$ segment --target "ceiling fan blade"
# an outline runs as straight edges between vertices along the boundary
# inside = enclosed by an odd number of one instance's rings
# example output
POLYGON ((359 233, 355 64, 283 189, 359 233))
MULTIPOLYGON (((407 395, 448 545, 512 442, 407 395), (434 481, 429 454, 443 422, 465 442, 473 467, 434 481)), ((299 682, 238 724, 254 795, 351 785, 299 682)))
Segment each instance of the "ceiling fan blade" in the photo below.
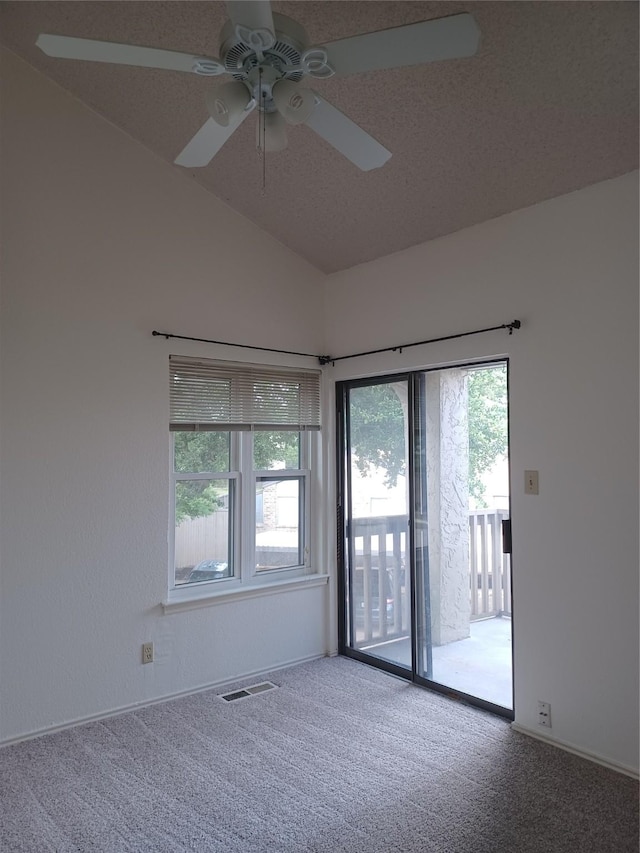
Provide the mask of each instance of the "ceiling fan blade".
POLYGON ((210 118, 205 123, 176 158, 174 163, 184 167, 193 168, 206 166, 223 146, 253 109, 252 105, 240 114, 240 116, 225 127, 222 126, 210 118))
POLYGON ((441 60, 467 57, 475 54, 479 45, 480 31, 472 15, 465 13, 351 37, 324 45, 328 55, 328 61, 337 75, 342 75, 407 66, 441 60))
POLYGON ((250 31, 267 30, 272 34, 275 32, 270 0, 227 0, 226 4, 228 13, 231 20, 235 26, 240 26, 250 31))
POLYGON ((391 153, 365 131, 338 109, 315 93, 316 105, 311 115, 305 122, 309 127, 363 171, 367 171, 380 167, 391 157, 391 153))
POLYGON ((224 73, 225 69, 218 59, 205 57, 168 50, 79 38, 45 34, 40 34, 36 42, 37 46, 46 54, 53 57, 128 65, 213 75, 224 73))

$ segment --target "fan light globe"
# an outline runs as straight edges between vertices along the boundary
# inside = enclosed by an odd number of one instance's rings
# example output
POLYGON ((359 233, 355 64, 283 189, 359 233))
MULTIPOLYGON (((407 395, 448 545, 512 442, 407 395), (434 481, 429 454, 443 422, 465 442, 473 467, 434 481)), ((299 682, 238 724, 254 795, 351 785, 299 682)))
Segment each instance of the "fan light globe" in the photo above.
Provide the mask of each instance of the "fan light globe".
POLYGON ((206 95, 206 105, 211 117, 215 122, 223 127, 227 127, 238 120, 251 100, 251 96, 246 86, 239 81, 227 82, 206 95))
POLYGON ((311 115, 315 106, 315 99, 312 90, 301 87, 296 83, 286 79, 282 79, 273 86, 273 100, 278 110, 290 124, 297 124, 304 123, 311 115))
POLYGON ((285 120, 280 113, 275 111, 268 113, 260 113, 257 128, 257 147, 262 150, 264 142, 264 151, 268 153, 280 152, 286 148, 288 143, 285 120))

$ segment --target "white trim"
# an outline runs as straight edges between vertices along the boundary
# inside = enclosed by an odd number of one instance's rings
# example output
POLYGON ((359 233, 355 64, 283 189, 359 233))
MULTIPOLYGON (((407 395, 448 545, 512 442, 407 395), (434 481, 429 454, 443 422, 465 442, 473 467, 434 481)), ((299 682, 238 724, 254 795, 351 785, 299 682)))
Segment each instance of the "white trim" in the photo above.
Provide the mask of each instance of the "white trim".
POLYGON ((235 586, 231 588, 221 588, 201 590, 181 589, 185 594, 178 598, 171 598, 162 603, 163 612, 167 614, 234 601, 302 589, 317 587, 327 585, 329 578, 329 574, 309 574, 295 577, 290 577, 280 580, 271 580, 265 583, 249 585, 235 586))
POLYGON ((219 681, 208 683, 194 688, 163 695, 154 699, 142 701, 121 706, 102 712, 77 718, 60 724, 44 727, 15 737, 0 741, 0 748, 79 726, 89 723, 111 718, 176 699, 231 686, 242 680, 258 678, 315 660, 325 658, 327 654, 321 654, 301 657, 270 667, 258 670, 253 670, 219 681))
POLYGON ((585 750, 571 743, 554 738, 522 725, 516 722, 512 722, 510 727, 517 732, 557 747, 563 750, 635 779, 639 780, 639 773, 638 769, 608 759, 596 753, 585 750))

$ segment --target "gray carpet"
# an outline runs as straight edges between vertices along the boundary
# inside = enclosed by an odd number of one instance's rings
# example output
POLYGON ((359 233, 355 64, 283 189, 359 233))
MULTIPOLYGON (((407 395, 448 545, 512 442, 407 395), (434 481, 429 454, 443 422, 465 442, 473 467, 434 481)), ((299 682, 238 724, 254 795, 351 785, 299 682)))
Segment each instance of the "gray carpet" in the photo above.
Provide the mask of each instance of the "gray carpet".
POLYGON ((334 657, 271 674, 279 688, 228 704, 210 691, 0 749, 0 849, 5 853, 41 853, 220 851, 227 853, 415 853, 586 853, 630 853, 638 850, 638 787, 635 781, 512 731, 506 721, 410 685, 353 661, 334 657))

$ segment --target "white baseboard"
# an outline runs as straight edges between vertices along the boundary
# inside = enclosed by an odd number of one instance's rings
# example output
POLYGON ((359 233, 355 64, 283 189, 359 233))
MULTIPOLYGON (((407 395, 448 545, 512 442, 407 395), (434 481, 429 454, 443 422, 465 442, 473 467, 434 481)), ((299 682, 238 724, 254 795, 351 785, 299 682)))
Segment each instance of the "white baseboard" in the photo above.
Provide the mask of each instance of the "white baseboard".
POLYGON ((610 760, 598 754, 584 750, 570 743, 549 736, 545 734, 512 721, 511 726, 513 730, 525 735, 544 742, 591 761, 637 780, 639 779, 639 773, 637 769, 610 760))
POLYGON ((194 688, 163 695, 147 701, 143 701, 121 706, 91 715, 75 718, 60 724, 49 726, 34 730, 0 741, 0 748, 8 746, 49 734, 117 716, 176 699, 196 694, 210 690, 222 690, 241 681, 257 678, 328 656, 328 654, 319 654, 293 659, 264 669, 248 671, 223 680, 204 684, 194 688))

